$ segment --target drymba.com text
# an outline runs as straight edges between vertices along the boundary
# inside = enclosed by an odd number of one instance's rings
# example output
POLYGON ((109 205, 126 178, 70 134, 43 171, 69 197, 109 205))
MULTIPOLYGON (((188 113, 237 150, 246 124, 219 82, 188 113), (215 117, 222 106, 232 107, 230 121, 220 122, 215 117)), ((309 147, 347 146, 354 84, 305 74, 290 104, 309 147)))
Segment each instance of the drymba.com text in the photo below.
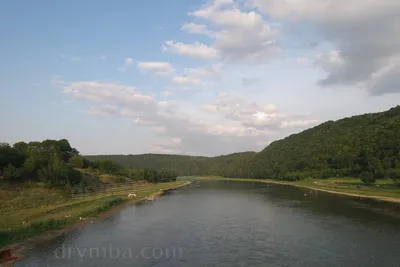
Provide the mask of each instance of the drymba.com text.
POLYGON ((129 247, 113 247, 111 244, 107 247, 68 247, 63 245, 58 249, 54 251, 55 258, 58 259, 87 258, 94 259, 132 259, 136 258, 151 259, 183 259, 183 249, 179 247, 168 247, 164 248, 160 247, 144 247, 138 250, 134 250, 129 247))

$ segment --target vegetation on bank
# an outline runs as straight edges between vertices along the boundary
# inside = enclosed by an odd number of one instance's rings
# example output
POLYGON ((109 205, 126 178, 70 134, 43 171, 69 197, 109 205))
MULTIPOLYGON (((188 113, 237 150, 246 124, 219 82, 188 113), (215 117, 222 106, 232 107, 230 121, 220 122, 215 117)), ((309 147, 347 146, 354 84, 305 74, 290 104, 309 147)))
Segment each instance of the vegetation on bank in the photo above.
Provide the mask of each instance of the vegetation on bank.
POLYGON ((237 153, 218 157, 199 157, 172 155, 147 154, 143 155, 133 155, 85 156, 89 159, 112 160, 125 166, 134 167, 144 166, 158 170, 164 169, 176 171, 180 175, 214 175, 226 177, 238 177, 292 181, 296 181, 308 178, 351 177, 356 177, 360 179, 366 184, 373 184, 378 179, 390 179, 395 183, 400 184, 400 105, 384 112, 360 115, 335 121, 329 121, 315 127, 274 142, 258 153, 252 152, 237 153))
POLYGON ((6 189, 0 189, 0 247, 12 243, 40 234, 49 230, 59 229, 77 222, 90 220, 108 210, 129 200, 128 194, 133 193, 137 195, 132 201, 136 201, 168 189, 183 186, 188 182, 182 181, 172 181, 174 182, 156 183, 143 182, 130 184, 117 188, 119 190, 109 189, 93 194, 89 194, 75 198, 65 195, 61 189, 51 189, 35 184, 26 184, 19 188, 14 190, 6 189))
POLYGON ((341 194, 345 194, 363 197, 368 197, 395 202, 400 202, 400 187, 390 179, 379 179, 374 186, 366 186, 357 178, 338 178, 316 179, 309 178, 295 181, 289 181, 266 179, 232 178, 213 176, 203 176, 199 179, 208 180, 225 180, 232 181, 255 182, 275 183, 279 184, 303 187, 311 189, 321 190, 341 194))
POLYGON ((56 229, 77 221, 80 218, 95 216, 125 201, 129 193, 135 193, 138 199, 166 189, 184 184, 184 182, 176 182, 177 174, 172 171, 163 170, 157 171, 147 168, 128 168, 108 160, 95 160, 91 161, 81 156, 78 150, 72 147, 66 139, 60 140, 46 140, 42 142, 19 142, 12 145, 5 143, 0 143, 0 246, 6 244, 27 238, 51 229, 56 229))
POLYGON ((112 175, 123 182, 127 179, 134 180, 145 180, 153 182, 176 180, 177 173, 166 170, 157 171, 143 167, 134 169, 122 166, 115 162, 108 160, 97 160, 91 161, 82 157, 77 149, 72 147, 66 139, 60 140, 46 140, 42 142, 20 142, 16 143, 12 146, 6 143, 0 143, 0 186, 25 182, 30 181, 40 182, 49 187, 68 189, 78 184, 87 182, 82 175, 82 172, 96 175, 105 174, 112 175))

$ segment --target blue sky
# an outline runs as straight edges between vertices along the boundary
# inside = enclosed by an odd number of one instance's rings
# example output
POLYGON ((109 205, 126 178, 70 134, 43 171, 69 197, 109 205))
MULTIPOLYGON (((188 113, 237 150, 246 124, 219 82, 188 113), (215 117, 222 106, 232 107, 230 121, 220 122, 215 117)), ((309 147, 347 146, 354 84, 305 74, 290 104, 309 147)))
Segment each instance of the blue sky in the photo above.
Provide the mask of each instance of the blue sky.
POLYGON ((397 16, 388 16, 398 4, 394 0, 374 1, 361 7, 363 1, 357 0, 346 11, 340 1, 327 7, 314 0, 303 0, 282 5, 279 0, 150 1, 3 1, 0 5, 0 31, 2 38, 0 53, 0 120, 1 126, 0 141, 10 142, 66 138, 84 154, 175 153, 183 154, 214 155, 250 150, 260 150, 272 141, 315 125, 326 120, 362 113, 386 110, 400 102, 399 86, 392 86, 399 83, 400 49, 399 28, 386 25, 399 25, 397 16), (385 38, 390 45, 383 46, 375 38, 385 38), (372 27, 369 22, 371 17, 377 21, 372 27), (377 33, 374 40, 369 31, 377 33), (357 56, 362 50, 364 57, 357 56))

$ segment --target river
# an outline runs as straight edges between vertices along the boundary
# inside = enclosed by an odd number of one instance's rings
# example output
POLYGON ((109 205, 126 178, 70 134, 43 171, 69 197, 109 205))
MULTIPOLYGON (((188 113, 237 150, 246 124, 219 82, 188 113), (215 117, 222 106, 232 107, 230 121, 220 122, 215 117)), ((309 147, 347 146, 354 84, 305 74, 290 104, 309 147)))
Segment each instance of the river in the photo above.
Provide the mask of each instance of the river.
POLYGON ((33 248, 16 266, 61 267, 79 266, 148 267, 152 266, 165 267, 188 266, 192 267, 273 266, 400 266, 400 212, 399 205, 336 195, 288 186, 248 182, 214 181, 200 181, 187 187, 171 191, 151 202, 132 205, 107 218, 74 230, 63 236, 33 248))

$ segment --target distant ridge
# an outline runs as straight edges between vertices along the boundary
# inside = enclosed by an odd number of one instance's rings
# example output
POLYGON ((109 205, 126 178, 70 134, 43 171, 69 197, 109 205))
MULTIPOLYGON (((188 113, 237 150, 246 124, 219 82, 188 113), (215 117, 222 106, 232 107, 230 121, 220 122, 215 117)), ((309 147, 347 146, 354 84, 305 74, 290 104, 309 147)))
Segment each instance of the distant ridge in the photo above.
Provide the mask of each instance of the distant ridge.
POLYGON ((243 177, 294 180, 306 177, 315 177, 319 178, 368 175, 378 178, 386 178, 400 176, 400 105, 386 111, 377 113, 369 113, 345 118, 335 121, 328 121, 316 126, 273 142, 260 152, 245 152, 213 157, 155 154, 129 155, 114 155, 86 156, 89 160, 108 159, 129 167, 142 168, 152 168, 156 170, 164 169, 177 171, 181 175, 219 175, 229 177, 243 177))

